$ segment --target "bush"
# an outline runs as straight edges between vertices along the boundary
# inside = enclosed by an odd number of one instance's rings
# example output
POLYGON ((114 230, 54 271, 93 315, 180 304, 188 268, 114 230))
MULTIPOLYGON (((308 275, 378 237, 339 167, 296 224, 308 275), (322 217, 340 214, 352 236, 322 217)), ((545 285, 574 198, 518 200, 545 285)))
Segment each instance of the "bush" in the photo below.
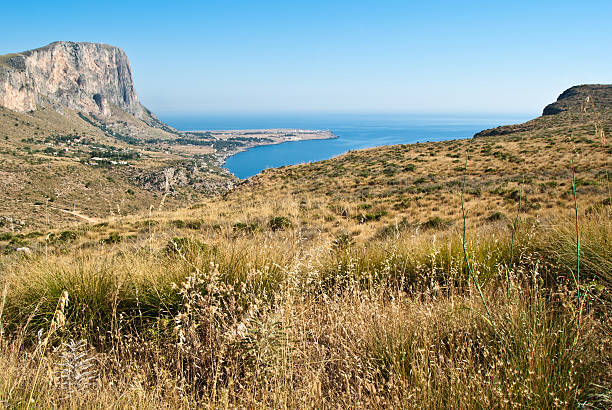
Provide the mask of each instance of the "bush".
POLYGON ((338 250, 344 250, 349 248, 354 245, 354 241, 352 235, 346 232, 341 232, 337 234, 332 243, 333 247, 338 250))
POLYGON ((59 233, 50 233, 47 237, 47 241, 51 243, 65 243, 74 241, 80 235, 75 231, 71 231, 67 230, 69 231, 63 231, 59 233))
POLYGON ((291 221, 287 218, 282 216, 275 216, 277 217, 272 217, 269 222, 270 229, 274 231, 283 230, 290 228, 292 225, 291 221))
POLYGON ((122 239, 122 237, 116 232, 111 232, 107 238, 101 240, 101 243, 106 244, 113 244, 120 243, 122 239))
POLYGON ((170 223, 170 225, 176 228, 180 229, 185 227, 185 221, 181 220, 172 220, 170 223))
POLYGON ((262 230, 259 224, 255 222, 249 223, 250 224, 239 222, 234 224, 233 225, 232 227, 234 232, 254 233, 262 230))
POLYGON ((10 232, 6 232, 4 233, 0 233, 0 241, 8 241, 12 238, 12 234, 10 232))
POLYGON ((358 223, 363 223, 380 220, 382 217, 387 215, 387 211, 383 210, 378 210, 378 211, 371 213, 361 214, 356 216, 356 219, 360 222, 358 223))
POLYGON ((498 211, 497 211, 495 212, 494 212, 487 217, 486 220, 492 222, 503 220, 505 218, 504 214, 498 211))
POLYGON ((425 222, 422 224, 422 228, 425 229, 442 229, 450 225, 450 222, 443 219, 437 216, 429 219, 425 222))
POLYGON ((77 232, 68 230, 64 231, 62 231, 57 237, 57 241, 60 242, 67 242, 75 240, 78 236, 77 232))
POLYGON ((189 220, 185 222, 185 227, 188 229, 197 230, 201 229, 202 225, 202 221, 198 220, 189 220))
POLYGON ((165 251, 167 254, 172 255, 180 254, 184 255, 208 251, 210 249, 208 245, 194 238, 182 237, 174 237, 166 244, 165 251))

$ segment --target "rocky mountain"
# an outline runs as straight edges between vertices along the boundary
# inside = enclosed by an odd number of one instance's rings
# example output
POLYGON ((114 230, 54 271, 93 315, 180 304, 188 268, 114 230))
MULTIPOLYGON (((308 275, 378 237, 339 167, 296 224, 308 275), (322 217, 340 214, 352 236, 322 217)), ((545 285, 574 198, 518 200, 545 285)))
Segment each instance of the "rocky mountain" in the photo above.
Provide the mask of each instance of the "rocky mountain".
POLYGON ((474 137, 481 137, 512 134, 523 134, 527 136, 546 136, 552 128, 558 133, 564 133, 575 135, 587 134, 592 132, 608 134, 612 131, 612 84, 575 85, 560 94, 557 101, 546 106, 543 111, 542 116, 521 124, 510 125, 484 130, 474 135, 474 137))
POLYGON ((85 220, 90 220, 113 213, 124 214, 155 208, 173 208, 189 204, 204 196, 222 192, 230 186, 233 176, 217 165, 214 149, 194 138, 188 140, 186 135, 165 124, 141 104, 136 93, 129 60, 120 48, 102 44, 70 42, 54 42, 42 48, 0 56, 0 196, 0 230, 17 230, 85 220))
POLYGON ((88 116, 105 127, 123 135, 139 138, 153 137, 173 139, 178 132, 161 121, 150 111, 139 102, 134 85, 130 63, 124 51, 117 47, 95 43, 58 41, 37 49, 0 56, 0 107, 19 113, 33 112, 47 108, 68 116, 69 111, 88 116))
POLYGON ((238 179, 222 167, 225 157, 250 147, 299 139, 328 138, 332 136, 329 132, 298 130, 271 130, 242 132, 180 132, 162 122, 138 101, 129 60, 120 48, 102 44, 69 42, 56 42, 38 49, 0 56, 0 198, 0 231, 40 228, 118 215, 189 206, 205 197, 227 192, 238 179))
POLYGON ((53 42, 44 47, 20 53, 5 55, 0 58, 0 105, 12 110, 20 112, 32 111, 46 104, 58 105, 104 118, 111 116, 111 104, 139 118, 145 118, 146 110, 139 102, 135 92, 129 60, 123 51, 119 48, 103 44, 67 42, 53 42))

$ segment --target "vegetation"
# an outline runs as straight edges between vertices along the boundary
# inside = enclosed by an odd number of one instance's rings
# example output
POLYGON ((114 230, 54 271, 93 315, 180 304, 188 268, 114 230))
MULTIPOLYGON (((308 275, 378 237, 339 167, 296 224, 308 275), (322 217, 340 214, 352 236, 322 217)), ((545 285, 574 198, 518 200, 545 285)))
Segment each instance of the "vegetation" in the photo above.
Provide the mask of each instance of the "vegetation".
POLYGON ((609 207, 580 217, 580 283, 577 289, 571 275, 578 268, 573 216, 533 223, 522 217, 512 247, 510 226, 497 224, 471 228, 465 248, 469 264, 483 290, 490 317, 470 280, 460 235, 451 229, 414 235, 410 231, 364 243, 344 234, 333 238, 296 227, 275 231, 271 228, 236 237, 230 227, 212 227, 211 213, 205 213, 200 231, 183 228, 167 231, 161 215, 155 216, 157 224, 145 223, 132 240, 112 241, 93 247, 85 239, 116 229, 133 230, 139 219, 84 230, 69 244, 49 245, 48 252, 23 256, 15 254, 3 258, 2 345, 3 372, 0 394, 10 406, 25 406, 30 398, 41 405, 74 406, 86 402, 122 407, 240 406, 393 406, 411 403, 416 407, 574 407, 581 403, 603 408, 611 404, 608 378, 612 360, 610 279, 612 220, 609 207), (87 340, 86 357, 93 358, 96 388, 83 388, 66 395, 59 378, 47 377, 62 371, 62 345, 70 340, 87 340), (510 279, 510 293, 506 294, 506 270, 510 279))
POLYGON ((477 139, 379 148, 349 153, 327 161, 265 171, 227 194, 174 211, 155 208, 141 214, 121 215, 98 222, 22 234, 8 228, 0 238, 4 255, 0 256, 0 399, 7 407, 269 408, 610 408, 612 404, 612 213, 609 180, 609 145, 603 132, 590 137, 569 133, 560 125, 545 136, 510 133, 477 139), (27 241, 28 252, 20 251, 9 241, 27 241))
POLYGON ((220 168, 213 156, 168 151, 168 142, 180 138, 175 133, 169 134, 160 129, 148 127, 125 113, 117 112, 114 123, 103 123, 82 113, 73 113, 68 110, 61 114, 49 108, 42 108, 30 113, 17 113, 0 107, 0 173, 4 198, 0 205, 0 215, 6 215, 24 222, 23 229, 47 229, 115 215, 131 214, 162 205, 166 209, 175 209, 186 204, 223 191, 236 179, 220 168), (170 180, 170 192, 166 196, 164 171, 174 169, 176 178, 170 180), (145 143, 139 134, 144 128, 148 137, 156 136, 156 144, 145 143), (48 206, 47 198, 54 198, 53 206, 48 206))

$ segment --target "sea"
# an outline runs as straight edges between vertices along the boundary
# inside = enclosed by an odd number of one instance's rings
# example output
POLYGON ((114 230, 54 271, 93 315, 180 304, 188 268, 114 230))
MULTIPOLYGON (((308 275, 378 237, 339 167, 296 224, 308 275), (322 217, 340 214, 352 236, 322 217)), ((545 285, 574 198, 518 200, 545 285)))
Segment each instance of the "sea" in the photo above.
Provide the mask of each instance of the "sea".
POLYGON ((479 131, 497 126, 524 122, 535 116, 533 114, 515 115, 465 115, 379 114, 235 114, 178 115, 160 115, 161 119, 177 129, 184 131, 205 130, 271 129, 275 128, 331 130, 338 138, 323 140, 307 140, 255 147, 227 158, 224 166, 232 173, 243 180, 259 173, 265 169, 323 160, 328 159, 352 150, 388 145, 470 138, 479 131))

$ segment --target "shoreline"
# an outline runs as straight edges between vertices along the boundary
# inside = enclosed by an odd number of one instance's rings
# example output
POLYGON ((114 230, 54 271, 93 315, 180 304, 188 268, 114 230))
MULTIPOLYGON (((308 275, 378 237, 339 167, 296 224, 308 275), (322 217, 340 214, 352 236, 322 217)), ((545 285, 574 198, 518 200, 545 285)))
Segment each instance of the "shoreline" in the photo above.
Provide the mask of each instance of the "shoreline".
POLYGON ((289 142, 296 142, 310 140, 317 140, 336 139, 339 137, 330 130, 290 129, 286 128, 278 129, 252 129, 230 130, 203 130, 181 131, 184 135, 201 139, 211 143, 210 147, 215 150, 211 154, 214 158, 215 164, 226 169, 224 164, 228 158, 237 154, 259 146, 276 145, 289 142))
MULTIPOLYGON (((294 140, 282 141, 266 144, 257 145, 246 148, 243 148, 232 154, 227 156, 223 159, 223 163, 219 165, 228 170, 231 173, 231 171, 225 166, 228 159, 243 152, 245 152, 255 148, 277 145, 288 143, 298 142, 312 140, 322 140, 337 139, 340 137, 334 134, 334 137, 324 138, 318 138, 306 139, 294 140)), ((239 178, 240 179, 249 179, 247 178, 239 178)), ((232 174, 238 178, 233 172, 232 174)))

